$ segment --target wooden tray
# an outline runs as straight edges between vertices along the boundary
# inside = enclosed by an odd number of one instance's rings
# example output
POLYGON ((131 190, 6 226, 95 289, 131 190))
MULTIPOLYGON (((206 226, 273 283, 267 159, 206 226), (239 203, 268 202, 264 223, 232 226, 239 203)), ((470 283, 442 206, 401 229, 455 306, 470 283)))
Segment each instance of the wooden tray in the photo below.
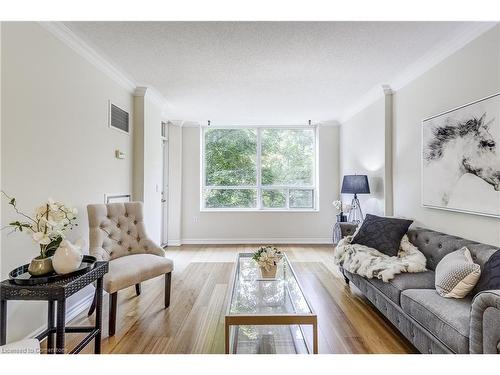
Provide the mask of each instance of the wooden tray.
POLYGON ((62 280, 67 278, 76 276, 87 272, 91 270, 94 266, 96 262, 96 258, 88 255, 84 255, 79 269, 71 273, 63 275, 58 275, 57 273, 53 272, 49 274, 41 276, 33 276, 28 273, 29 264, 24 265, 16 268, 9 273, 9 278, 11 283, 19 285, 27 285, 31 286, 34 285, 50 283, 62 280))

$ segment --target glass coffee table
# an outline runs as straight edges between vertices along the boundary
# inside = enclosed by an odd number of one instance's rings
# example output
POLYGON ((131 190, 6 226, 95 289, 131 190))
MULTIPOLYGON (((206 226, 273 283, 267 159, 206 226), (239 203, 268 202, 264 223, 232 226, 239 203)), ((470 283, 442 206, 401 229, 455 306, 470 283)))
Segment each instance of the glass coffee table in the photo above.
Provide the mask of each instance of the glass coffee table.
POLYGON ((295 353, 300 354, 318 353, 317 323, 317 317, 306 298, 298 281, 295 273, 286 255, 279 261, 276 279, 261 279, 260 269, 252 257, 252 253, 240 253, 237 258, 232 283, 232 288, 230 300, 225 318, 225 348, 226 354, 291 354, 295 353))

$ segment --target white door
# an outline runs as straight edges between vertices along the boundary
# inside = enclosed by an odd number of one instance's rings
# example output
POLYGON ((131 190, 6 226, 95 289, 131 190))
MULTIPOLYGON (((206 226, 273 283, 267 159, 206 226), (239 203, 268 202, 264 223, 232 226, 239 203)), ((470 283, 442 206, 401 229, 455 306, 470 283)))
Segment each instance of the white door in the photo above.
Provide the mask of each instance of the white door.
POLYGON ((168 242, 168 140, 163 138, 162 145, 163 158, 162 173, 162 191, 161 195, 162 215, 162 237, 161 235, 162 246, 166 246, 168 242))

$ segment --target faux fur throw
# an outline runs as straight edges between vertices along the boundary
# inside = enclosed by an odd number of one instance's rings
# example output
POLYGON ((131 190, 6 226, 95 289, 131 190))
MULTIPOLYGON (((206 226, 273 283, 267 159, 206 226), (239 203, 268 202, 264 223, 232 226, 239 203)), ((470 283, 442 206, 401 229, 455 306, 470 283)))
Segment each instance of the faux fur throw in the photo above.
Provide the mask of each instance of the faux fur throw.
POLYGON ((348 236, 342 239, 334 250, 334 262, 349 272, 354 273, 367 278, 375 278, 382 279, 383 282, 387 282, 395 277, 396 274, 407 272, 412 273, 422 272, 426 271, 426 258, 409 240, 406 234, 401 240, 400 249, 397 256, 389 256, 380 252, 373 248, 358 244, 351 244, 353 236, 348 236))

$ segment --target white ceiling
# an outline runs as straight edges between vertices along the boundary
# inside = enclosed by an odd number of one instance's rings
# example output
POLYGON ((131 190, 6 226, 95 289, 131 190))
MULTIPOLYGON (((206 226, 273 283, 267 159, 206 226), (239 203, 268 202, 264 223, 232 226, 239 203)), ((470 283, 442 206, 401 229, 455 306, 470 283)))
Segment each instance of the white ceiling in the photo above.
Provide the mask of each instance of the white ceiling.
POLYGON ((474 28, 477 24, 462 22, 67 22, 65 25, 141 86, 154 86, 169 102, 169 117, 173 120, 201 121, 210 120, 216 125, 243 124, 301 124, 310 119, 314 122, 338 120, 359 103, 360 99, 379 85, 389 83, 411 67, 437 53, 451 42, 474 28))

